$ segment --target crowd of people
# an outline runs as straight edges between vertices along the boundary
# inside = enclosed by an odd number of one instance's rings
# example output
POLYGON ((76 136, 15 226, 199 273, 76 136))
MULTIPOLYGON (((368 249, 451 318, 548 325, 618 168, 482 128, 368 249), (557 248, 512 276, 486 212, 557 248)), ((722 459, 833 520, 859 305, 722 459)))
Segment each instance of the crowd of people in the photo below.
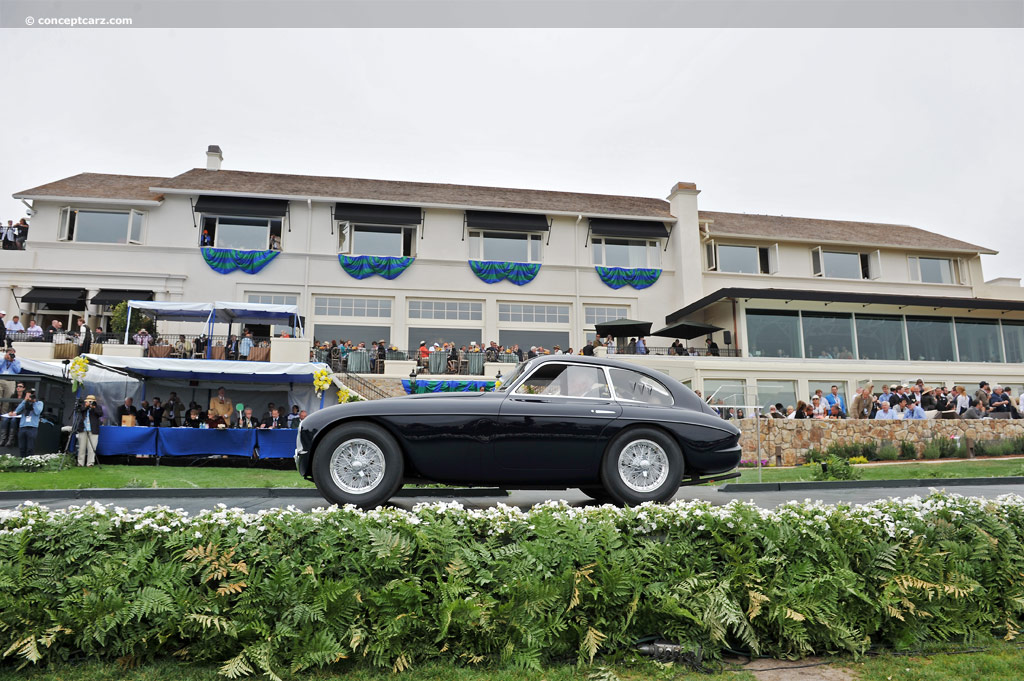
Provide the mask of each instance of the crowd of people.
POLYGON ((6 224, 0 223, 0 247, 3 250, 25 250, 25 245, 27 240, 29 229, 29 225, 26 219, 23 218, 16 223, 12 220, 8 220, 6 224))
MULTIPOLYGON (((972 392, 964 385, 944 386, 928 386, 921 378, 911 385, 883 385, 877 394, 873 384, 858 388, 849 404, 834 384, 828 393, 818 389, 807 402, 801 400, 795 405, 784 406, 780 403, 769 405, 767 415, 772 418, 805 419, 827 419, 920 420, 940 418, 984 419, 989 418, 1020 419, 1024 417, 1019 400, 1009 386, 992 385, 987 381, 980 381, 977 389, 972 392)), ((717 408, 720 414, 727 410, 717 408)))

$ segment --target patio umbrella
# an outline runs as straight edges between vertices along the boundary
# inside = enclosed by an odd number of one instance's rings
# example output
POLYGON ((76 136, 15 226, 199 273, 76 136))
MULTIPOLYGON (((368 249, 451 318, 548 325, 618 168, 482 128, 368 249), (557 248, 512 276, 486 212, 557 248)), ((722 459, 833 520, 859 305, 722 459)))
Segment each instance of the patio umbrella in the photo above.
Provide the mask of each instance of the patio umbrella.
POLYGON ((645 336, 650 334, 652 322, 632 320, 626 318, 600 323, 595 325, 596 333, 600 336, 612 335, 617 338, 622 338, 632 336, 645 336))
POLYGON ((652 333, 653 336, 690 339, 722 330, 721 327, 706 324, 698 322, 680 321, 652 333))

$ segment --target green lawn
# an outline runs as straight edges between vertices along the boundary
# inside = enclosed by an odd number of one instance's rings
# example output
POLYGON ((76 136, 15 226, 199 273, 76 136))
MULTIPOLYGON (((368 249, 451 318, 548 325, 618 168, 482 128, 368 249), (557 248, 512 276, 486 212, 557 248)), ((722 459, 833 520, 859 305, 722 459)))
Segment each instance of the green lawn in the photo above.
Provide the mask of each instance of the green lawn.
POLYGON ((883 655, 868 658, 861 662, 851 663, 846 667, 859 676, 859 681, 1020 681, 1024 676, 1024 651, 1019 644, 1000 643, 989 646, 977 646, 983 650, 974 653, 942 654, 927 656, 905 656, 883 655))
POLYGON ((294 469, 277 470, 248 468, 106 465, 89 468, 66 468, 60 471, 18 472, 0 472, 0 490, 72 489, 141 487, 150 488, 165 488, 298 487, 314 487, 313 483, 303 480, 294 469))
MULTIPOLYGON (((981 459, 965 461, 942 461, 935 463, 910 462, 902 463, 895 462, 876 465, 856 465, 862 480, 916 479, 939 478, 1024 476, 1024 459, 981 459)), ((762 468, 762 481, 767 482, 810 481, 815 467, 801 467, 783 468, 762 468)), ((741 477, 727 482, 758 482, 757 468, 743 468, 741 477)))
MULTIPOLYGON (((302 479, 292 469, 278 470, 244 468, 156 466, 104 465, 91 468, 67 468, 61 471, 21 472, 0 472, 0 490, 72 489, 142 487, 148 488, 275 487, 314 487, 312 483, 302 479)), ((874 466, 858 466, 862 479, 875 480, 889 479, 1024 476, 1024 459, 988 459, 984 460, 931 463, 892 463, 874 466)), ((762 469, 764 482, 811 480, 811 467, 767 468, 762 469)), ((757 482, 757 469, 742 469, 742 477, 727 482, 757 482)))

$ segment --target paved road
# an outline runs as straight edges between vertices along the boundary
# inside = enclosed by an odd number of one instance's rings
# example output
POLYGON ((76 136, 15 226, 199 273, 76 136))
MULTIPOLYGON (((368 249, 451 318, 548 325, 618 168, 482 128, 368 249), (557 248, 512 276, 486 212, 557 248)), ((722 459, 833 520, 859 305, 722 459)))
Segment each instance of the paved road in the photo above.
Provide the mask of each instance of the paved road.
MULTIPOLYGON (((862 503, 879 499, 928 494, 928 488, 870 488, 866 489, 724 493, 711 486, 682 488, 677 497, 683 499, 703 499, 722 506, 733 499, 752 502, 764 508, 772 508, 787 501, 810 498, 830 503, 862 503)), ((327 505, 324 500, 306 493, 301 495, 269 497, 264 494, 251 496, 175 498, 159 496, 159 490, 153 490, 153 496, 144 499, 132 498, 103 498, 101 502, 129 508, 135 508, 150 505, 164 505, 194 513, 223 502, 230 507, 239 507, 249 512, 292 505, 304 511, 327 505)), ((467 508, 486 508, 500 502, 526 509, 535 504, 552 499, 564 499, 572 504, 582 506, 593 502, 576 490, 532 491, 513 491, 507 496, 469 497, 444 497, 438 496, 400 497, 392 500, 393 505, 410 510, 416 503, 456 499, 467 508)), ((960 495, 993 498, 1003 494, 1013 493, 1024 496, 1024 484, 1011 485, 951 486, 946 490, 960 495)), ((43 505, 56 509, 83 503, 88 500, 84 494, 82 499, 49 499, 41 501, 43 505)), ((13 509, 23 500, 4 499, 0 501, 0 509, 13 509)))

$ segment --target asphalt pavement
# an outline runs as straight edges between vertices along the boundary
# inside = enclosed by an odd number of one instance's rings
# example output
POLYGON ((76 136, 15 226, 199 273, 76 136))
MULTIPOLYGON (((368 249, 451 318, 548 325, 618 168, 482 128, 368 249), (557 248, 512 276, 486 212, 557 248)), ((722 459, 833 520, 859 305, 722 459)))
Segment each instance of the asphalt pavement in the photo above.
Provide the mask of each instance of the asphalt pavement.
MULTIPOLYGON (((927 495, 931 489, 942 489, 965 496, 992 498, 1011 493, 1024 496, 1024 484, 981 485, 893 488, 880 488, 722 492, 719 487, 701 486, 682 488, 675 498, 682 499, 702 499, 721 506, 732 500, 749 501, 763 508, 769 509, 791 500, 813 499, 829 503, 864 503, 880 499, 927 495)), ((265 490, 253 490, 251 495, 234 489, 222 495, 211 489, 211 494, 203 496, 201 490, 188 490, 189 496, 161 496, 161 490, 146 490, 146 496, 140 498, 136 489, 117 497, 117 490, 105 490, 97 501, 131 509, 152 505, 163 505, 193 513, 214 507, 219 503, 241 508, 248 512, 292 506, 305 511, 328 504, 311 489, 295 490, 276 489, 269 492, 265 490)), ((462 493, 458 490, 429 490, 418 496, 403 496, 392 498, 391 505, 410 510, 418 503, 437 501, 457 501, 467 508, 486 508, 501 503, 526 509, 543 501, 563 499, 574 505, 583 506, 595 503, 576 490, 526 490, 480 496, 480 492, 462 493)), ((82 504, 93 499, 88 490, 69 491, 67 497, 45 498, 27 492, 22 496, 12 496, 6 492, 0 502, 0 509, 13 509, 26 500, 34 501, 53 509, 82 504)))

